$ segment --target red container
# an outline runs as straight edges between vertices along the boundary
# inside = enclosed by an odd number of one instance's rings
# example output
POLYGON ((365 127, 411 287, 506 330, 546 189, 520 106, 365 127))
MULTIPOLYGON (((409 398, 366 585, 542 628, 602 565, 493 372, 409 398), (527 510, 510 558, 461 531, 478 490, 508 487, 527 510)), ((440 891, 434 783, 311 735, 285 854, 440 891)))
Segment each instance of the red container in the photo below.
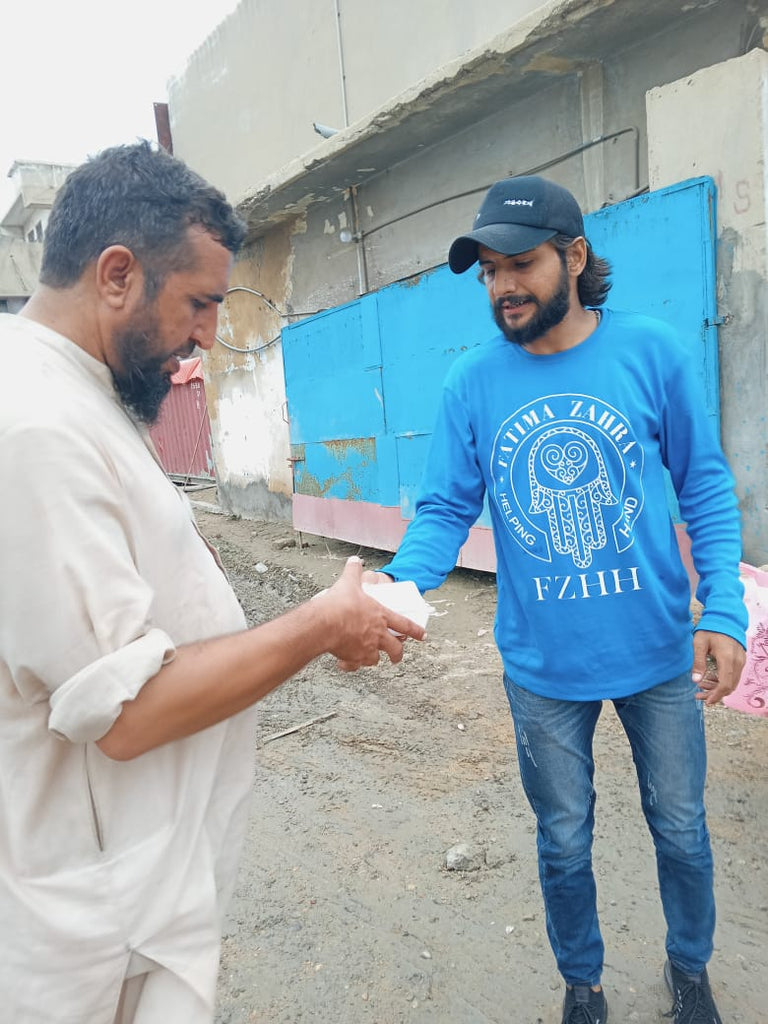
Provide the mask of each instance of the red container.
POLYGON ((172 387, 162 406, 159 420, 149 431, 166 472, 175 477, 215 479, 210 426, 206 402, 201 358, 197 357, 182 362, 179 370, 171 379, 172 387))

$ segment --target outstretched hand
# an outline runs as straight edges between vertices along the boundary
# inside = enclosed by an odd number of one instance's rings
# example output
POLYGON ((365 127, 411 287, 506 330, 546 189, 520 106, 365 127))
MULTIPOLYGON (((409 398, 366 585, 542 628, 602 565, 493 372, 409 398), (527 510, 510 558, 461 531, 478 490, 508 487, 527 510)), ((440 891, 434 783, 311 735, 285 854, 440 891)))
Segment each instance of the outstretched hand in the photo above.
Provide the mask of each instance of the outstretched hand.
POLYGON ((738 684, 746 658, 746 652, 739 642, 725 634, 703 630, 697 630, 693 637, 694 657, 692 678, 699 688, 696 698, 704 701, 708 705, 715 705, 734 690, 738 684))
POLYGON ((364 593, 361 586, 363 579, 363 563, 357 556, 349 558, 339 580, 322 596, 332 617, 331 638, 328 649, 338 660, 339 667, 346 671, 353 671, 363 666, 377 665, 382 651, 394 663, 401 661, 406 638, 423 639, 424 629, 405 617, 386 608, 364 593))
POLYGON ((368 584, 384 584, 393 582, 393 577, 388 574, 378 570, 365 570, 362 574, 362 582, 368 584))

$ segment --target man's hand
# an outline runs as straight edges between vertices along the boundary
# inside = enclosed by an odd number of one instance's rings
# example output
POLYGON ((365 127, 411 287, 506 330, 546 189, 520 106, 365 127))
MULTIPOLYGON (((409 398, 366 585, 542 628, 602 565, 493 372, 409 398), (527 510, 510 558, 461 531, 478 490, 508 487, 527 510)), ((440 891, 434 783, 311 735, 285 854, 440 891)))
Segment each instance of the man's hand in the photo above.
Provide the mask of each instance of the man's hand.
POLYGON ((362 583, 371 584, 377 584, 390 583, 394 582, 393 577, 388 574, 381 571, 373 570, 365 570, 362 575, 362 583))
POLYGON ((377 663, 383 650, 394 663, 401 660, 406 637, 423 638, 425 630, 409 619, 387 609, 361 591, 363 568, 360 558, 350 558, 339 580, 326 593, 254 628, 177 648, 174 657, 146 682, 134 699, 125 701, 111 728, 96 742, 105 755, 119 761, 129 760, 164 744, 194 734, 240 712, 260 700, 321 654, 332 653, 349 670, 377 663))
POLYGON ((404 642, 408 637, 422 640, 425 630, 409 619, 384 607, 362 591, 361 587, 364 577, 366 582, 391 582, 391 578, 385 574, 368 572, 364 574, 362 561, 354 556, 349 559, 339 580, 319 599, 327 603, 326 608, 332 612, 334 633, 328 649, 337 659, 339 667, 345 671, 354 671, 360 667, 378 664, 381 651, 386 653, 392 663, 402 661, 404 642))
POLYGON ((715 705, 734 690, 738 684, 746 658, 746 651, 737 641, 725 634, 703 630, 697 630, 693 637, 694 657, 692 679, 699 687, 699 691, 696 695, 697 699, 704 700, 707 705, 715 705))

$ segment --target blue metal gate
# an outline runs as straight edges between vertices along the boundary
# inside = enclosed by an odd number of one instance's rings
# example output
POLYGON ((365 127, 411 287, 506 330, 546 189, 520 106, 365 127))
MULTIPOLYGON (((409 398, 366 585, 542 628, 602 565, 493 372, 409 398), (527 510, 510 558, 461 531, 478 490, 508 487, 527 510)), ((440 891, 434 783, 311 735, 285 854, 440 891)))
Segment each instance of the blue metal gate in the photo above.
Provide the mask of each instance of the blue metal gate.
MULTIPOLYGON (((394 551, 412 514, 445 373, 454 358, 494 333, 485 290, 470 272, 457 276, 444 266, 285 328, 282 337, 294 476, 293 517, 297 529, 394 551)), ((708 414, 717 420, 719 412, 715 279, 715 188, 711 178, 694 179, 601 210, 585 218, 587 234, 596 252, 609 258, 615 269, 609 305, 646 314, 668 321, 688 340, 705 384, 708 414)), ((487 507, 472 531, 458 564, 492 570, 495 564, 487 507)), ((676 515, 676 503, 670 487, 671 507, 676 515)))

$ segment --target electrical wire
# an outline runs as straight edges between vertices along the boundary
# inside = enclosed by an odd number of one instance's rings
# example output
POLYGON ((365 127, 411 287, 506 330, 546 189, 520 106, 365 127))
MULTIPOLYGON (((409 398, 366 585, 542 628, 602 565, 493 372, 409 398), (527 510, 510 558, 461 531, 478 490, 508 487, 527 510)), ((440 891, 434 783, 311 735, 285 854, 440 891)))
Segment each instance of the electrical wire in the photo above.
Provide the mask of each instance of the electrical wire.
MULTIPOLYGON (((551 159, 526 170, 514 172, 514 176, 533 175, 557 165, 592 148, 627 134, 632 134, 634 138, 634 166, 635 190, 632 195, 640 194, 643 190, 639 181, 639 130, 634 126, 630 126, 602 135, 551 159)), ((356 236, 359 242, 382 230, 408 218, 450 202, 486 191, 493 182, 463 192, 436 200, 418 208, 414 209, 373 227, 366 231, 360 230, 356 236)))
MULTIPOLYGON (((286 320, 293 316, 310 316, 326 311, 322 309, 310 311, 295 311, 287 312, 281 310, 259 290, 244 286, 231 286, 224 295, 236 292, 244 292, 255 296, 262 300, 266 306, 278 315, 281 319, 286 320)), ((253 354, 266 350, 280 340, 280 334, 258 346, 243 348, 233 345, 226 341, 216 334, 215 338, 221 345, 229 350, 243 354, 253 354)))
POLYGON ((251 354, 261 352, 267 349, 277 342, 282 336, 278 335, 261 345, 253 347, 243 348, 235 346, 225 341, 217 334, 216 339, 222 346, 231 351, 243 354, 251 354))

